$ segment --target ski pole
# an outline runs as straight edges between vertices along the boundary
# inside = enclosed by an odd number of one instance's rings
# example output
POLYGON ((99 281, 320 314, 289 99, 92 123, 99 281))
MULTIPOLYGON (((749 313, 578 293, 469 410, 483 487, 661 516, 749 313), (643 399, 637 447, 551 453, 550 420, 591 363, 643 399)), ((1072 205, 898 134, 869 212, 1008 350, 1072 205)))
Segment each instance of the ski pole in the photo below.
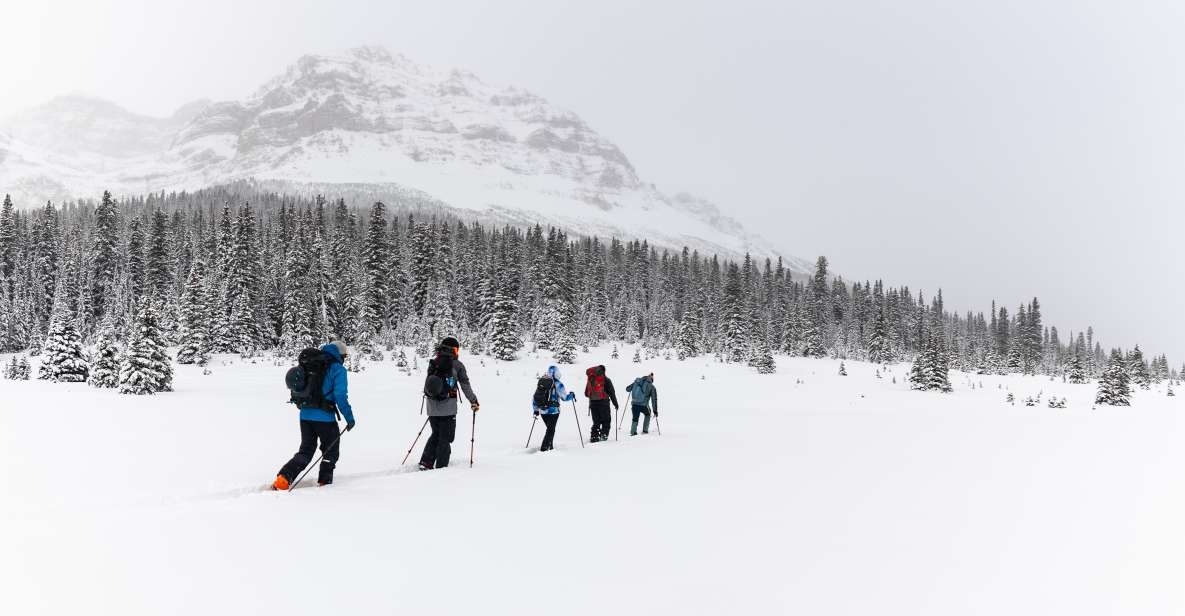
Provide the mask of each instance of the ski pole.
POLYGON ((401 466, 406 463, 407 460, 423 432, 430 420, 426 419, 415 439, 406 454, 405 457, 401 463, 401 466))
POLYGON ((474 453, 475 433, 475 429, 476 411, 472 411, 471 439, 470 464, 471 469, 474 463, 474 453))
POLYGON ((582 430, 580 427, 578 410, 575 403, 575 400, 571 400, 573 407, 577 425, 578 429, 578 433, 582 447, 582 449, 585 447, 582 430))
POLYGON ((619 441, 620 428, 622 413, 621 407, 618 407, 617 412, 617 422, 615 434, 615 441, 619 441))
POLYGON ((656 411, 655 409, 654 414, 655 423, 658 435, 661 436, 661 427, 660 427, 658 415, 657 410, 656 411))
POLYGON ((529 434, 527 443, 524 448, 529 448, 529 443, 533 434, 533 430, 538 420, 538 414, 535 414, 529 434))
POLYGON ((339 429, 339 433, 337 436, 328 447, 323 448, 321 453, 313 463, 307 467, 303 473, 298 477, 296 481, 292 483, 288 489, 289 492, 294 489, 312 469, 315 466, 317 466, 325 454, 326 451, 331 450, 337 445, 345 431, 339 429))

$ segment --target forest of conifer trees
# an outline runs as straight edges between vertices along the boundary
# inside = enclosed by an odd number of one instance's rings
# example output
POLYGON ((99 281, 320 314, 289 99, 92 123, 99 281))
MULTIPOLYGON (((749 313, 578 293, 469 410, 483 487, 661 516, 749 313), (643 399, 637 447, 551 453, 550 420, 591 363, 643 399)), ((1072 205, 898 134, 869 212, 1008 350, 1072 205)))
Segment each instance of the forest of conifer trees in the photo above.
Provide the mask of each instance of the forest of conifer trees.
MULTIPOLYGON (((608 341, 639 343, 649 353, 688 358, 707 355, 726 362, 747 363, 762 373, 776 371, 775 353, 881 362, 915 361, 913 384, 919 389, 949 389, 946 370, 1051 375, 1077 382, 1097 378, 1119 360, 1138 385, 1178 377, 1163 355, 1147 360, 1138 347, 1106 353, 1091 328, 1066 336, 1044 322, 1037 297, 1018 304, 1014 312, 993 303, 988 313, 947 311, 940 290, 932 296, 879 282, 850 283, 832 274, 823 256, 809 279, 793 279, 779 260, 729 260, 696 252, 660 249, 645 242, 570 236, 554 228, 491 228, 444 211, 380 203, 355 209, 338 200, 216 188, 191 193, 153 194, 116 201, 106 192, 100 200, 18 210, 7 196, 0 211, 0 351, 66 354, 81 348, 102 386, 116 387, 115 353, 168 359, 161 349, 174 348, 177 363, 203 363, 210 353, 292 352, 334 338, 354 345, 359 360, 378 360, 395 345, 415 346, 426 354, 432 340, 456 334, 468 348, 509 361, 527 350, 543 350, 562 363, 574 362, 577 351, 608 341)), ((87 367, 66 357, 60 380, 86 380, 87 367)), ((138 383, 157 379, 167 389, 171 373, 156 365, 154 374, 128 377, 138 383)))

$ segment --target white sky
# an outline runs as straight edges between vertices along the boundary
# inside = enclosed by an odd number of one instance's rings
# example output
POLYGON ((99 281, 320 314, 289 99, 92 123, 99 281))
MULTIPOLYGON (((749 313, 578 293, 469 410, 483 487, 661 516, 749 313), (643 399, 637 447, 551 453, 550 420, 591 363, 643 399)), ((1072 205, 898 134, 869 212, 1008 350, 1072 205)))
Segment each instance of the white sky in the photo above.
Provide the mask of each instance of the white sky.
POLYGON ((0 116, 71 91, 103 97, 143 114, 165 115, 189 100, 242 98, 301 55, 377 43, 420 62, 470 69, 487 81, 522 86, 580 114, 597 130, 620 145, 644 177, 668 191, 687 190, 707 198, 800 257, 827 254, 837 269, 858 278, 879 277, 931 293, 941 283, 950 308, 984 310, 995 297, 1010 307, 1037 294, 1063 337, 1092 323, 1103 342, 1168 353, 1177 367, 1185 357, 1185 264, 1178 241, 1185 218, 1185 3, 1172 0, 815 1, 639 2, 415 1, 284 1, 0 2, 0 116))

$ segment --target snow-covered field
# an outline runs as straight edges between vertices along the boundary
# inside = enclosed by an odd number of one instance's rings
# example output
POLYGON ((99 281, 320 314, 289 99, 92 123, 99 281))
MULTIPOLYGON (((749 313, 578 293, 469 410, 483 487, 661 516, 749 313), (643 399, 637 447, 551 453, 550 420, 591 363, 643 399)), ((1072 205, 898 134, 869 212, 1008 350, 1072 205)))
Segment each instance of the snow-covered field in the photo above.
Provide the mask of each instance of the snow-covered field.
MULTIPOLYGON (((194 367, 178 367, 175 393, 140 398, 66 384, 0 381, 0 495, 0 573, 4 614, 526 614, 1185 614, 1185 458, 1181 400, 1154 390, 1137 392, 1133 408, 1090 408, 1096 388, 1031 377, 952 375, 953 395, 911 392, 905 384, 906 364, 877 380, 874 366, 850 361, 842 378, 836 361, 778 358, 779 374, 768 376, 706 360, 629 362, 633 349, 622 348, 622 360, 604 361, 619 390, 644 370, 656 373, 663 433, 580 446, 570 406, 560 422, 556 451, 540 454, 523 448, 531 422, 529 399, 545 360, 528 358, 510 365, 463 355, 483 407, 477 418, 477 464, 468 468, 469 413, 461 415, 452 468, 408 473, 399 464, 424 419, 417 414, 422 377, 400 375, 390 361, 349 376, 358 428, 344 437, 336 484, 281 493, 259 491, 297 448, 297 419, 281 381, 286 366, 216 359, 207 377, 194 367), (1068 409, 1046 408, 1050 394, 1068 397, 1068 409), (1026 407, 1019 401, 1040 391, 1042 406, 1026 407), (1006 389, 1016 394, 1017 406, 1005 404, 1006 389)), ((583 368, 609 356, 602 348, 566 370, 569 384, 583 391, 583 368)), ((579 425, 590 429, 583 398, 579 425)))

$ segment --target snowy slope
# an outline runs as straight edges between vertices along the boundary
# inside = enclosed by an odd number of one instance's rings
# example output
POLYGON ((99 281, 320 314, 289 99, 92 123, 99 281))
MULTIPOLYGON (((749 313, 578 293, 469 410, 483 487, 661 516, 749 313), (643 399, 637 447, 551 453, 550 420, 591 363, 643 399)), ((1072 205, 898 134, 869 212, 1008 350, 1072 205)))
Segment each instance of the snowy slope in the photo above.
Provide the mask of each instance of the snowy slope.
MULTIPOLYGON (((0 123, 0 187, 32 203, 65 195, 94 196, 105 188, 120 193, 196 188, 248 178, 288 182, 295 191, 312 184, 369 184, 394 191, 415 189, 449 205, 497 217, 560 225, 577 233, 647 238, 656 244, 737 254, 749 251, 765 256, 779 253, 768 242, 748 232, 711 203, 686 195, 668 196, 642 180, 624 153, 574 114, 522 89, 487 84, 471 73, 426 67, 377 47, 365 47, 334 55, 305 56, 243 101, 195 102, 166 119, 139 117, 100 100, 65 97, 0 123)), ((793 271, 808 272, 809 263, 789 258, 793 271)))
MULTIPOLYGON (((779 358, 779 375, 760 376, 745 368, 697 361, 607 362, 619 390, 638 372, 656 371, 663 433, 580 447, 570 409, 560 421, 556 452, 540 454, 523 449, 531 420, 527 405, 539 360, 507 364, 465 357, 484 409, 477 416, 477 465, 468 469, 469 415, 461 415, 452 468, 427 473, 405 472, 398 464, 423 421, 417 413, 418 377, 398 375, 389 361, 350 377, 359 428, 346 436, 336 485, 281 494, 257 491, 297 447, 296 416, 279 389, 284 366, 214 363, 212 376, 179 366, 176 393, 140 398, 63 384, 0 381, 5 407, 0 416, 1 574, 7 614, 379 614, 425 612, 444 614, 1076 614, 1184 614, 1185 484, 1181 403, 1157 391, 1137 392, 1133 408, 1091 410, 1094 388, 1027 377, 951 376, 957 391, 949 395, 910 392, 902 382, 908 366, 893 368, 898 383, 874 377, 875 366, 848 362, 849 377, 839 377, 835 361, 779 358), (1020 399, 1039 392, 1069 397, 1067 410, 1005 405, 1005 387, 1020 399)), ((599 348, 582 365, 609 355, 599 348)))

